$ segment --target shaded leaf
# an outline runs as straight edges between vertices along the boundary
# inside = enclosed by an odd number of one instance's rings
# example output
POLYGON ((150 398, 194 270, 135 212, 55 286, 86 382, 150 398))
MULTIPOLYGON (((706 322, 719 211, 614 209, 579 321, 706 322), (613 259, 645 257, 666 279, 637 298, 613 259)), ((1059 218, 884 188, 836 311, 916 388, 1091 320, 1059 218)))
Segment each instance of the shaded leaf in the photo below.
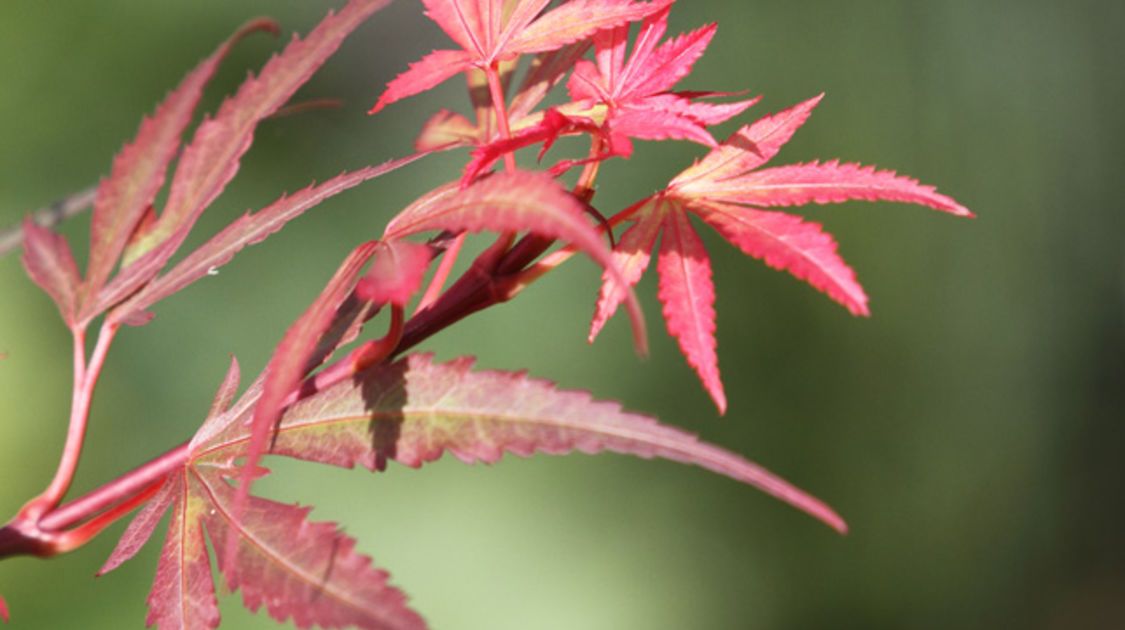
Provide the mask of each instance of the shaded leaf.
POLYGON ((532 61, 507 111, 512 129, 518 129, 524 119, 532 115, 532 111, 543 99, 551 88, 555 86, 584 54, 590 47, 592 41, 582 40, 568 45, 556 50, 540 53, 532 61))
MULTIPOLYGON (((479 146, 472 151, 473 159, 466 164, 461 182, 465 187, 506 155, 522 148, 542 143, 539 157, 540 161, 554 142, 562 135, 583 131, 599 135, 600 129, 584 118, 574 118, 563 115, 554 108, 550 108, 537 118, 537 122, 521 129, 508 138, 499 138, 491 142, 479 146)), ((575 165, 576 161, 563 161, 568 165, 575 165)))
MULTIPOLYGON (((261 378, 232 406, 225 408, 237 383, 236 370, 232 367, 215 397, 211 413, 189 448, 188 458, 183 467, 173 471, 159 492, 133 520, 99 575, 109 571, 134 555, 151 535, 162 515, 171 505, 173 513, 148 601, 150 610, 147 621, 163 629, 209 629, 218 626, 219 618, 205 536, 215 545, 231 540, 231 562, 218 563, 230 589, 242 591, 244 604, 253 611, 264 605, 272 618, 282 621, 291 618, 298 627, 318 626, 328 628, 351 626, 375 630, 421 630, 426 624, 406 605, 404 594, 387 584, 387 574, 372 567, 369 559, 354 552, 355 540, 342 534, 333 524, 309 522, 308 509, 249 496, 240 500, 229 480, 240 472, 233 461, 249 452, 249 439, 238 449, 217 453, 205 443, 232 426, 249 437, 252 427, 249 421, 261 396, 261 378)), ((255 476, 265 472, 255 466, 255 476)))
POLYGON ((479 129, 461 114, 447 110, 442 110, 428 119, 419 135, 415 141, 415 151, 433 151, 474 144, 478 139, 480 134, 479 129))
MULTIPOLYGON (((371 469, 382 469, 388 459, 413 467, 438 459, 446 451, 466 462, 496 462, 505 452, 523 456, 538 452, 549 454, 614 452, 693 464, 758 488, 810 514, 842 532, 846 527, 840 517, 824 504, 757 465, 718 447, 700 442, 694 436, 641 415, 623 411, 616 403, 593 401, 588 393, 559 390, 546 381, 531 379, 524 374, 489 371, 473 372, 469 358, 436 365, 429 355, 411 355, 393 364, 379 364, 293 404, 282 416, 270 453, 351 468, 355 463, 371 469)), ((244 453, 250 438, 246 424, 234 422, 199 452, 200 460, 228 461, 244 453)))

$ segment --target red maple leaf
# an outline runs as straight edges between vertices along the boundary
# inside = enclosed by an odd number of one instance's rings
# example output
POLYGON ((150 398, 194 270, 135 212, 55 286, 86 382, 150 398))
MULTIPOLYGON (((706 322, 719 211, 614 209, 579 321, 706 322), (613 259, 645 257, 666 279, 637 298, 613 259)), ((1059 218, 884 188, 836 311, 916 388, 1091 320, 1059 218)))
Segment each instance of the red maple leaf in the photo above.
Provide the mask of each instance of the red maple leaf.
POLYGON ((587 38, 597 31, 622 25, 638 20, 670 4, 670 0, 660 0, 646 3, 629 0, 573 0, 551 10, 543 12, 551 0, 423 0, 427 14, 462 49, 458 50, 436 50, 417 62, 389 83, 386 90, 369 113, 377 112, 390 103, 427 90, 462 72, 474 69, 488 69, 524 54, 551 51, 587 38))
MULTIPOLYGON (((950 198, 910 178, 854 164, 816 162, 756 170, 774 156, 806 119, 821 95, 740 129, 721 145, 674 178, 665 190, 645 199, 624 212, 621 218, 635 222, 622 236, 614 251, 615 261, 629 285, 635 285, 647 267, 658 235, 662 235, 658 264, 659 294, 669 333, 678 340, 682 351, 722 413, 727 406, 715 355, 713 292, 710 260, 688 217, 696 215, 745 253, 777 269, 783 269, 825 293, 857 315, 868 315, 867 297, 851 269, 836 252, 837 243, 816 224, 786 213, 759 209, 763 207, 842 202, 848 200, 885 200, 921 204, 959 216, 972 216, 971 212, 950 198)), ((623 288, 606 275, 599 297, 589 339, 593 339, 623 298, 623 288)))
MULTIPOLYGON (((586 60, 578 61, 567 85, 573 100, 596 112, 599 107, 604 110, 594 118, 602 118, 609 133, 612 153, 627 156, 631 154, 630 137, 646 139, 687 139, 712 147, 718 145, 705 127, 723 122, 757 102, 757 98, 724 104, 697 102, 693 98, 724 95, 717 92, 669 92, 671 87, 689 73, 695 61, 702 55, 715 33, 716 25, 711 24, 657 45, 666 30, 669 7, 646 18, 636 38, 631 57, 626 62, 626 47, 629 29, 627 25, 600 31, 594 36, 596 63, 586 60)), ((566 107, 567 114, 577 113, 566 107)))
MULTIPOLYGON (((478 147, 465 171, 465 184, 487 169, 504 155, 526 146, 543 143, 540 159, 558 136, 583 132, 600 135, 600 154, 581 160, 564 160, 549 169, 555 175, 573 166, 613 156, 629 157, 632 153, 631 137, 651 140, 687 139, 712 147, 718 144, 705 128, 725 121, 757 102, 758 98, 723 104, 699 102, 694 98, 725 95, 719 92, 669 92, 669 88, 689 73, 694 63, 703 53, 715 32, 714 24, 656 45, 667 29, 669 6, 644 20, 637 37, 632 56, 625 61, 629 24, 602 30, 593 35, 597 63, 577 58, 567 86, 574 101, 535 116, 525 116, 520 122, 522 128, 509 138, 499 138, 478 147)), ((464 143, 474 130, 467 121, 445 112, 433 119, 428 130, 429 142, 419 147, 439 146, 443 143, 464 143)), ((478 131, 474 139, 479 142, 481 135, 478 131)))

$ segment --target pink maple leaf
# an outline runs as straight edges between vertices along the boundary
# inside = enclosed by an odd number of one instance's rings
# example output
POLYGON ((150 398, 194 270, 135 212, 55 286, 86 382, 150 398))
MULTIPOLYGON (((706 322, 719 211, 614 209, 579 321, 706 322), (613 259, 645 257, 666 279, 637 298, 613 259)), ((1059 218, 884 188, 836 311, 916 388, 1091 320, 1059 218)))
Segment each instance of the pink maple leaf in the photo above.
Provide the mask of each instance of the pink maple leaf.
POLYGON ((610 132, 614 152, 627 156, 632 153, 629 137, 647 139, 685 139, 713 147, 717 144, 705 128, 731 118, 757 102, 757 98, 724 104, 697 102, 693 98, 723 95, 716 92, 668 92, 671 87, 690 72, 693 64, 703 53, 715 33, 716 25, 711 24, 657 45, 666 30, 670 6, 646 19, 636 38, 631 57, 626 62, 626 48, 629 29, 627 25, 599 31, 594 37, 596 63, 586 60, 578 61, 567 85, 573 101, 604 107, 604 124, 610 132))
MULTIPOLYGON (((790 165, 758 170, 774 156, 806 119, 822 96, 818 96, 740 129, 721 145, 671 180, 667 188, 626 210, 623 217, 634 222, 614 249, 614 257, 630 287, 639 281, 650 260, 648 252, 655 246, 657 235, 662 235, 658 273, 660 277, 659 298, 663 304, 667 327, 721 412, 725 412, 726 402, 715 355, 713 295, 710 261, 687 216, 693 213, 745 253, 812 285, 857 315, 868 315, 867 297, 850 266, 838 254, 836 241, 817 224, 787 213, 760 209, 766 207, 832 203, 850 200, 880 200, 915 203, 960 216, 972 217, 972 213, 956 201, 913 179, 869 166, 831 162, 790 165)), ((591 341, 622 301, 623 293, 616 281, 604 275, 590 334, 591 341)))
POLYGON ((551 0, 423 0, 427 14, 462 49, 458 50, 436 50, 410 66, 408 70, 392 80, 370 112, 374 114, 389 104, 432 88, 457 74, 474 69, 486 69, 524 54, 552 51, 585 39, 599 30, 620 26, 641 19, 669 4, 671 0, 660 0, 646 3, 629 0, 574 0, 544 12, 551 0))

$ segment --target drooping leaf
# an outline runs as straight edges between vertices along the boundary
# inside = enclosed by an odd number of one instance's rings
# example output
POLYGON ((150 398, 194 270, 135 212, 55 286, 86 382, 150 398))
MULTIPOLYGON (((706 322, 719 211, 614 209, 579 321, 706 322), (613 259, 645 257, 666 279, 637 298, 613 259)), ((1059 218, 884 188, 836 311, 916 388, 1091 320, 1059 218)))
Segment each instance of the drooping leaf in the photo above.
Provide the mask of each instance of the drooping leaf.
MULTIPOLYGON (((251 424, 252 439, 247 450, 234 510, 236 515, 247 498, 259 460, 266 447, 267 439, 284 402, 300 380, 317 366, 308 361, 313 357, 319 342, 332 327, 339 308, 351 292, 353 284, 361 269, 376 251, 377 243, 369 242, 359 246, 350 253, 318 297, 287 331, 267 364, 261 396, 255 407, 251 424)), ((227 557, 234 543, 232 537, 227 542, 227 557)))
POLYGON ((510 60, 522 54, 552 51, 585 39, 595 32, 641 19, 667 5, 671 1, 637 2, 630 0, 573 0, 543 12, 551 0, 424 0, 427 15, 452 39, 460 46, 462 50, 439 50, 410 65, 409 69, 388 83, 386 90, 369 112, 374 114, 389 104, 429 89, 457 74, 477 68, 485 69, 495 62, 510 60))
POLYGON ((716 355, 714 293, 710 260, 702 242, 692 226, 685 211, 673 207, 664 213, 660 253, 658 257, 659 288, 658 296, 664 307, 663 311, 669 332, 677 341, 688 362, 696 371, 722 415, 726 409, 726 400, 719 374, 716 355))
MULTIPOLYGON (((182 133, 189 123, 203 91, 221 61, 237 41, 253 31, 264 30, 276 34, 280 31, 274 22, 264 19, 249 22, 209 57, 199 64, 157 108, 152 117, 143 119, 135 140, 125 145, 115 158, 110 176, 102 181, 98 187, 91 223, 91 241, 85 288, 87 301, 97 294, 105 283, 139 222, 163 185, 167 168, 179 150, 182 133)), ((99 312, 91 309, 87 315, 99 312)))
POLYGON ((21 261, 30 278, 41 288, 51 296, 68 326, 76 322, 77 297, 81 281, 75 260, 66 239, 48 228, 38 225, 28 217, 23 223, 24 243, 24 250, 21 261))
MULTIPOLYGON (((488 371, 473 372, 469 358, 438 365, 427 355, 411 355, 392 364, 379 364, 322 390, 286 409, 269 452, 348 468, 358 464, 370 469, 381 469, 389 459, 414 467, 435 460, 447 451, 465 462, 496 462, 505 453, 527 456, 537 452, 551 454, 613 452, 693 464, 758 488, 810 514, 842 532, 846 527, 838 515, 824 504, 757 465, 718 447, 699 442, 694 436, 641 415, 625 412, 615 403, 593 401, 587 393, 559 390, 546 381, 530 379, 525 374, 488 371)), ((233 422, 200 451, 200 458, 225 461, 243 454, 251 437, 244 422, 233 422)))
POLYGON ((329 15, 303 40, 294 38, 282 53, 270 59, 257 77, 250 76, 241 86, 237 94, 224 102, 215 116, 201 123, 180 158, 170 186, 169 197, 158 219, 144 235, 131 241, 126 257, 132 261, 120 275, 129 281, 112 282, 112 295, 99 297, 111 303, 132 293, 160 271, 186 237, 202 212, 222 191, 238 170, 241 156, 248 150, 257 123, 280 108, 312 75, 338 47, 344 38, 390 0, 352 0, 338 13, 329 15))
MULTIPOLYGON (((696 372, 722 415, 726 409, 726 399, 719 373, 716 354, 714 296, 710 259, 685 210, 679 203, 658 194, 644 200, 623 212, 635 224, 624 233, 614 249, 614 257, 621 265, 627 281, 636 284, 648 267, 657 236, 662 237, 657 267, 659 278, 658 294, 669 334, 676 339, 689 364, 696 372)), ((591 342, 620 303, 621 287, 610 277, 604 275, 589 338, 591 342)))
MULTIPOLYGON (((386 239, 394 239, 429 230, 518 232, 525 230, 573 244, 605 269, 623 286, 627 286, 608 249, 586 218, 583 205, 549 176, 539 173, 516 171, 492 175, 462 190, 454 183, 443 186, 417 200, 388 223, 385 233, 386 239)), ((626 298, 628 310, 634 330, 634 342, 639 352, 647 352, 644 323, 639 304, 630 289, 626 298)))
POLYGON ((404 594, 387 584, 387 573, 371 567, 370 559, 354 552, 355 541, 330 524, 307 521, 308 509, 252 497, 236 518, 234 491, 224 477, 235 470, 210 461, 191 464, 173 474, 169 483, 176 498, 168 534, 158 564, 156 580, 148 598, 150 611, 146 622, 161 629, 203 630, 216 627, 220 621, 204 534, 214 542, 229 539, 237 541, 233 563, 220 566, 230 589, 242 591, 244 604, 253 611, 264 605, 272 618, 282 621, 292 618, 297 627, 343 628, 352 626, 372 630, 420 630, 426 627, 422 619, 407 606, 404 594))
MULTIPOLYGON (((173 473, 165 482, 157 493, 151 498, 134 518, 123 534, 111 555, 96 575, 101 576, 113 570, 134 556, 150 538, 163 515, 176 499, 174 492, 179 486, 179 477, 173 473)), ((239 409, 231 409, 231 404, 234 399, 239 382, 240 371, 237 360, 232 357, 231 364, 215 396, 210 410, 203 425, 196 435, 195 440, 207 440, 219 430, 215 425, 232 415, 237 415, 247 410, 260 396, 261 378, 241 397, 239 409)))

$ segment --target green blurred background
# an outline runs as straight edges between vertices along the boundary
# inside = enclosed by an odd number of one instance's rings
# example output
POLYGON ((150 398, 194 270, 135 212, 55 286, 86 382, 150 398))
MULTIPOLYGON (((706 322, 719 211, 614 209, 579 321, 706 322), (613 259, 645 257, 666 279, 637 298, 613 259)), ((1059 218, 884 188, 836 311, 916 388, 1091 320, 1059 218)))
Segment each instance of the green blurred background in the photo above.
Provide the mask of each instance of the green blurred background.
MULTIPOLYGON (((425 344, 442 358, 472 353, 488 368, 523 369, 660 417, 758 461, 833 504, 853 527, 846 538, 747 487, 693 468, 615 456, 508 459, 495 466, 467 467, 448 459, 417 471, 395 466, 381 475, 273 460, 278 473, 259 488, 277 499, 316 504, 315 519, 340 521, 440 629, 1105 628, 1125 628, 1125 518, 1121 454, 1125 439, 1125 235, 1120 200, 1125 5, 1116 2, 683 0, 672 11, 674 33, 718 20, 719 34, 685 88, 761 92, 765 98, 736 125, 824 91, 828 97, 775 162, 839 158, 896 169, 939 187, 979 214, 973 222, 902 204, 856 204, 803 208, 803 215, 826 224, 872 297, 873 318, 857 320, 820 294, 710 238, 716 266, 719 349, 731 410, 721 419, 661 327, 653 282, 641 286, 652 330, 652 358, 638 362, 619 317, 592 347, 583 343, 599 274, 585 261, 569 265, 515 302, 464 323, 425 344)), ((259 13, 277 17, 288 31, 311 29, 328 4, 303 0, 217 0, 165 3, 5 0, 0 11, 0 224, 93 183, 162 95, 236 26, 259 13)), ((352 246, 379 234, 388 217, 417 195, 455 176, 464 153, 431 158, 325 204, 207 280, 157 306, 153 323, 120 336, 105 373, 75 491, 85 491, 191 436, 234 353, 249 377, 352 246)), ((196 242, 238 214, 317 179, 407 153, 414 131, 436 108, 465 102, 458 80, 368 118, 364 113, 389 79, 444 40, 413 2, 401 0, 364 25, 299 95, 341 97, 346 107, 264 122, 239 177, 197 228, 196 242)), ((15 254, 0 265, 0 441, 0 510, 5 518, 48 483, 61 445, 69 401, 69 342, 52 303, 25 278, 15 254)), ((158 544, 107 577, 91 579, 124 526, 118 525, 87 547, 52 561, 18 558, 0 562, 0 590, 13 610, 12 628, 142 628, 158 544)), ((596 202, 609 212, 657 189, 702 150, 687 143, 639 143, 635 159, 606 164, 596 202)), ((240 45, 208 94, 208 109, 281 44, 262 36, 240 45)), ((228 628, 276 628, 229 596, 219 601, 228 628)), ((80 241, 88 223, 85 215, 63 228, 80 241)))

